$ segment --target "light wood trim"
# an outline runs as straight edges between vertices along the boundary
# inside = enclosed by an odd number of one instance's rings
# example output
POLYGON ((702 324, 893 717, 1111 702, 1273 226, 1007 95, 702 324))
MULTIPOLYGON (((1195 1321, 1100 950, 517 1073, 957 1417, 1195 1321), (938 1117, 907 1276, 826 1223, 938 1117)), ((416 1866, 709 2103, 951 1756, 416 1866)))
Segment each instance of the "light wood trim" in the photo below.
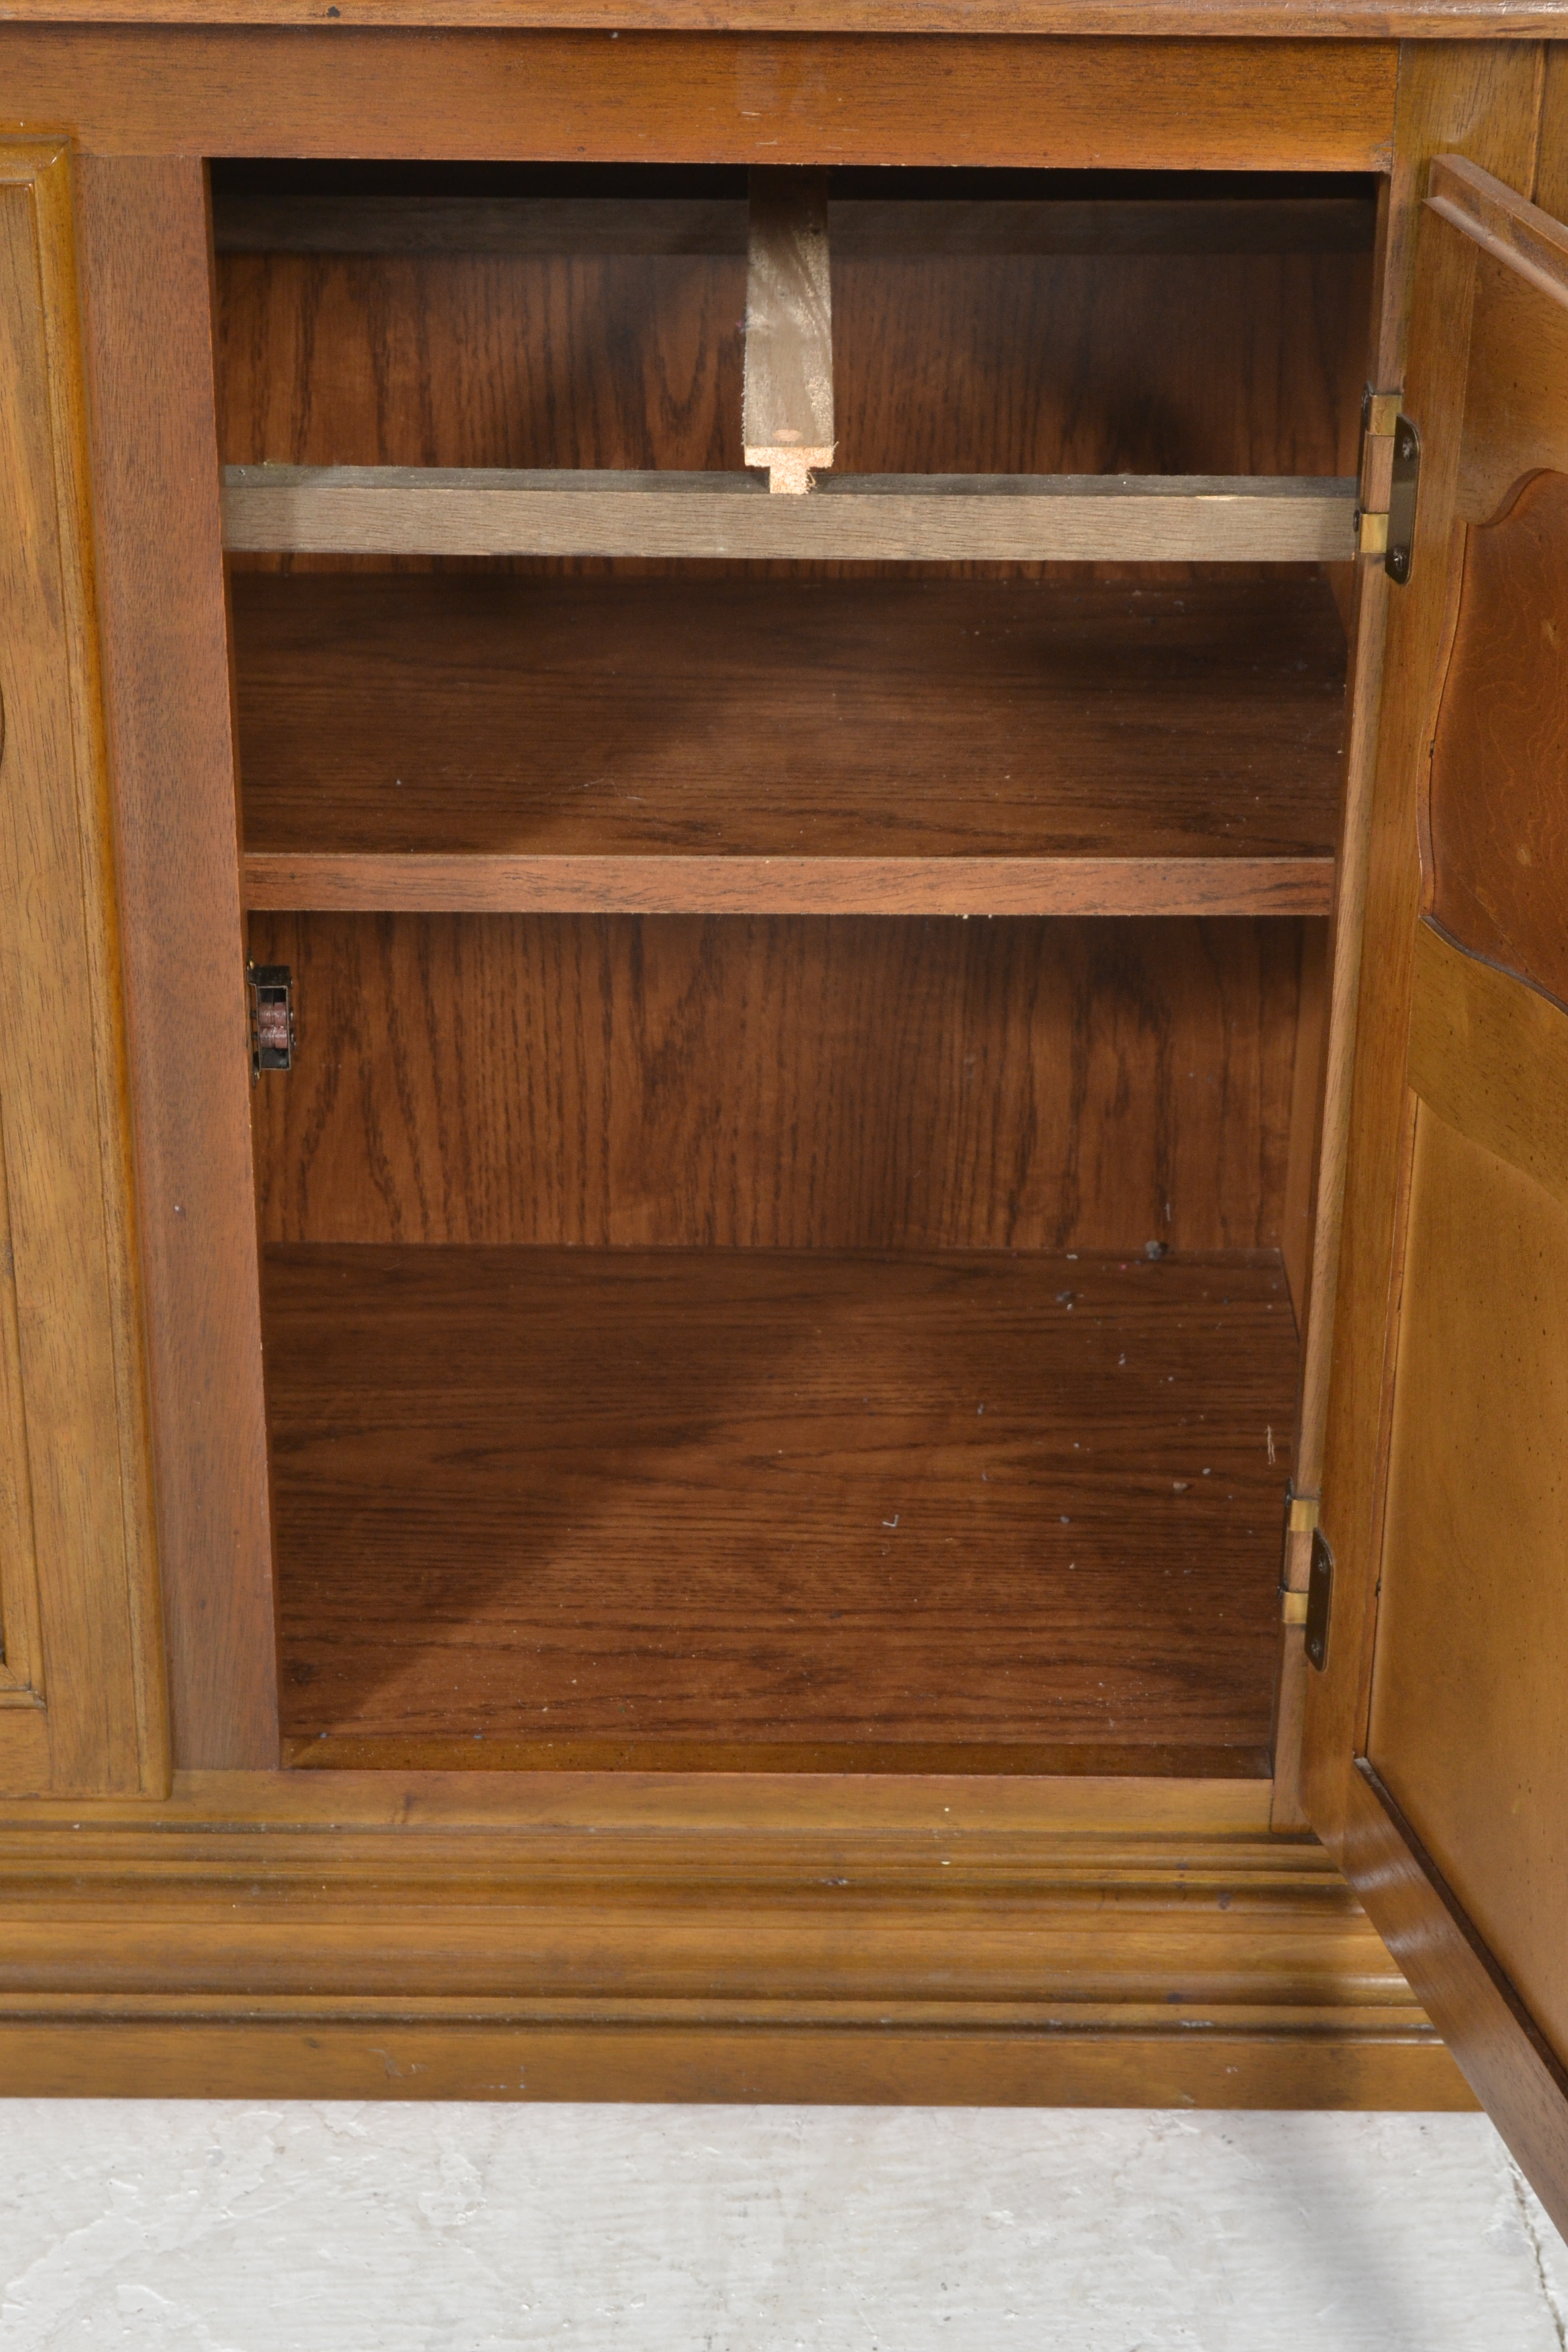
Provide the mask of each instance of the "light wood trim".
POLYGON ((1412 1088, 1445 1122, 1521 1171, 1568 1205, 1568 1011, 1537 989, 1461 949, 1427 917, 1417 926, 1407 1076, 1412 1088))
MULTIPOLYGON (((583 1832, 588 1855, 606 1834, 754 1837, 759 1855, 796 1836, 997 1837, 1063 1842, 1061 1851, 1080 1860, 1116 1853, 1126 1863, 1164 1850, 1161 1841, 1211 1848, 1235 1840, 1288 1876, 1306 1870, 1315 1882, 1328 1867, 1310 1839, 1281 1842, 1268 1835, 1268 1784, 1261 1780, 1137 1774, 1026 1776, 654 1771, 631 1769, 517 1773, 178 1771, 156 1818, 158 1840, 193 1836, 180 1854, 219 1852, 231 1832, 396 1832, 406 1848, 410 1833, 491 1831, 507 1838, 542 1832, 557 1842, 583 1832)), ((32 1836, 83 1822, 80 1805, 46 1798, 17 1801, 0 1793, 0 1861, 6 1835, 32 1836)), ((147 1829, 145 1809, 111 1799, 94 1802, 90 1826, 116 1838, 112 1852, 130 1853, 118 1833, 147 1829)))
MULTIPOLYGON (((1560 0, 725 0, 703 14, 712 29, 742 32, 832 32, 1138 37, 1177 36, 1283 41, 1499 39, 1562 35, 1560 0)), ((341 0, 341 27, 563 28, 621 33, 685 31, 692 20, 689 0, 341 0)), ((323 0, 8 0, 7 15, 17 22, 75 25, 321 26, 323 0)))
POLYGON ((831 467, 836 447, 826 172, 754 167, 751 173, 747 289, 743 362, 742 438, 745 464, 768 471, 770 493, 801 496, 810 491, 813 470, 831 467))
POLYGON ((0 1892, 8 1922, 0 2053, 8 2088, 237 2089, 300 2094, 679 2097, 1451 2106, 1470 2104, 1453 2065, 1321 1848, 1268 1833, 1266 1784, 1088 1779, 1068 1782, 699 1775, 385 1776, 281 1774, 183 1776, 154 1824, 116 1807, 9 1806, 0 1816, 0 1892))
POLYGON ((244 897, 249 908, 302 911, 739 913, 778 914, 862 913, 1017 915, 1324 914, 1334 882, 1332 857, 826 857, 348 855, 258 851, 244 859, 244 897))
POLYGON ((1343 1866, 1378 1930, 1445 2038, 1475 2092, 1515 2153, 1558 2228, 1568 2231, 1568 2073, 1544 2042, 1381 1781, 1364 1760, 1350 1778, 1343 1866))
MULTIPOLYGON (((0 1707, 41 1709, 42 1652, 38 1611, 37 1549, 16 1280, 16 1252, 12 1235, 5 1172, 5 1118, 0 1104, 0 1707)), ((29 1732, 10 1734, 13 1742, 26 1739, 37 1751, 19 1775, 12 1770, 6 1749, 0 1746, 0 1784, 40 1786, 47 1782, 47 1727, 41 1721, 29 1732)), ((4 776, 3 739, 0 735, 0 779, 4 776)))
POLYGON ((66 1790, 163 1790, 168 1762, 148 1452, 106 760, 100 686, 70 158, 64 142, 2 142, 0 152, 0 597, 7 619, 0 663, 5 732, 0 796, 0 960, 18 1017, 0 1029, 0 1096, 15 1323, 0 1333, 20 1395, 37 1612, 27 1681, 42 1703, 47 1737, 13 1707, 0 1711, 0 1778, 47 1769, 47 1784, 66 1790))
POLYGON ((80 160, 79 193, 101 623, 131 1045, 166 1643, 174 1756, 184 1764, 268 1766, 277 1760, 276 1675, 242 920, 211 343, 211 278, 205 170, 199 161, 156 156, 80 160))
POLYGON ((1071 2021, 1042 2031, 1030 2021, 932 2020, 922 2026, 881 2014, 784 2027, 773 2020, 622 2012, 588 2021, 463 2000, 434 2010, 395 1998, 375 2004, 231 2002, 227 2018, 117 1999, 94 2017, 56 2000, 26 2020, 0 2021, 0 2066, 9 2095, 247 2098, 685 2101, 752 2103, 1446 2111, 1475 2105, 1448 2053, 1429 2028, 1403 2031, 1350 2019, 1304 2019, 1183 2032, 1173 2013, 1147 2030, 1071 2021))
POLYGON ((461 38, 437 41, 408 25, 361 40, 316 21, 244 27, 203 21, 199 38, 186 26, 0 23, 0 78, 11 119, 70 124, 82 146, 101 154, 342 157, 345 121, 358 123, 362 152, 454 162, 542 159, 821 165, 1000 166, 1101 169, 1359 171, 1386 168, 1394 109, 1396 49, 1386 38, 1252 41, 1190 39, 1185 16, 1173 5, 1169 39, 1089 38, 1075 20, 1058 39, 910 37, 907 19, 880 36, 844 25, 776 37, 690 30, 689 0, 673 0, 679 26, 639 31, 617 6, 609 22, 620 38, 586 40, 572 30, 505 31, 466 25, 461 38))
POLYGON ((1076 560, 1340 562, 1353 554, 1354 482, 1328 477, 833 476, 809 498, 774 499, 752 475, 266 466, 225 468, 224 544, 234 551, 730 557, 792 560, 1076 560))
MULTIPOLYGON (((1375 205, 1361 197, 1111 199, 830 199, 827 211, 831 250, 841 260, 898 257, 1044 257, 1100 254, 1270 254, 1363 251, 1373 245, 1375 205)), ((217 252, 416 253, 490 252, 526 256, 743 256, 748 249, 748 206, 742 198, 424 196, 248 194, 220 195, 214 201, 215 240, 217 252)))
POLYGON ((547 1832, 554 1850, 591 1858, 605 1835, 624 1833, 650 1853, 653 1833, 686 1839, 701 1853, 719 1836, 756 1840, 749 1858, 785 1849, 791 1838, 910 1838, 928 1843, 935 1834, 1026 1842, 1100 1869, 1114 1856, 1140 1870, 1150 1854, 1238 1843, 1261 1866, 1292 1878, 1306 1871, 1314 1884, 1331 1868, 1310 1836, 1283 1841, 1269 1835, 1268 1782, 1248 1777, 1192 1778, 1164 1774, 983 1775, 742 1773, 622 1769, 509 1773, 176 1771, 155 1821, 138 1801, 97 1799, 85 1817, 79 1801, 0 1797, 0 1862, 11 1835, 46 1849, 54 1832, 79 1825, 111 1841, 105 1853, 132 1853, 121 1832, 146 1833, 181 1857, 230 1851, 223 1841, 236 1835, 247 1853, 281 1851, 269 1841, 293 1831, 316 1841, 300 1852, 320 1854, 319 1832, 374 1834, 376 1853, 391 1851, 382 1832, 396 1832, 400 1848, 413 1853, 412 1834, 429 1833, 428 1860, 438 1862, 449 1832, 486 1832, 510 1840, 547 1832), (265 1849, 248 1840, 251 1830, 267 1832, 265 1849))
POLYGON ((1568 228, 1490 174, 1460 156, 1440 155, 1433 160, 1426 203, 1428 207, 1552 299, 1568 308, 1568 228))

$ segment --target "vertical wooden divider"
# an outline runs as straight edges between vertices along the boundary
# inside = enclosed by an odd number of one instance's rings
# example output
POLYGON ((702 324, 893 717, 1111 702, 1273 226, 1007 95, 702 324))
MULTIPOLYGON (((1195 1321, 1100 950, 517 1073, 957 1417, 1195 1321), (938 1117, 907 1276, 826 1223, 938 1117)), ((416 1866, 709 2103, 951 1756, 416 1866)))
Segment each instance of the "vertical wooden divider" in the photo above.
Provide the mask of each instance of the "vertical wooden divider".
POLYGON ((122 1033, 93 585, 69 146, 57 140, 0 140, 0 961, 7 999, 0 1042, 0 1579, 6 1649, 0 1676, 0 1788, 23 1794, 163 1794, 168 1768, 145 1423, 122 1033))
POLYGON ((811 489, 811 470, 833 466, 835 439, 827 173, 824 171, 757 167, 751 171, 742 437, 746 465, 768 469, 770 491, 801 496, 811 489))
POLYGON ((182 1768, 268 1769, 278 1764, 275 1643, 236 793, 213 371, 210 237, 205 166, 198 158, 87 157, 80 163, 80 235, 108 725, 116 817, 138 1175, 147 1280, 150 1379, 174 1761, 182 1768))

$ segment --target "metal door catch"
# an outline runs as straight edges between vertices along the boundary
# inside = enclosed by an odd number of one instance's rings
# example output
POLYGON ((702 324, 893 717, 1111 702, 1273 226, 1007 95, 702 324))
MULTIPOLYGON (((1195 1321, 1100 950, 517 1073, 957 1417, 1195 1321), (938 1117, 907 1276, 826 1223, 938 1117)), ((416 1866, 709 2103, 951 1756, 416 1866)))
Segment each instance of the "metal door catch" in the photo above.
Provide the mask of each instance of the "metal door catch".
POLYGON ((1306 1599, 1304 1647, 1310 1664, 1321 1673, 1326 1666, 1334 1563, 1332 1550, 1321 1527, 1313 1531, 1309 1583, 1306 1599))
POLYGON ((290 967, 277 965, 258 965, 251 961, 246 969, 250 1012, 252 1080, 265 1072, 290 1070, 296 1044, 290 967))
POLYGON ((1422 442, 1417 426, 1401 411, 1399 393, 1376 393, 1369 385, 1363 395, 1357 545, 1360 554, 1383 557, 1385 573, 1398 584, 1405 584, 1411 572, 1422 442))

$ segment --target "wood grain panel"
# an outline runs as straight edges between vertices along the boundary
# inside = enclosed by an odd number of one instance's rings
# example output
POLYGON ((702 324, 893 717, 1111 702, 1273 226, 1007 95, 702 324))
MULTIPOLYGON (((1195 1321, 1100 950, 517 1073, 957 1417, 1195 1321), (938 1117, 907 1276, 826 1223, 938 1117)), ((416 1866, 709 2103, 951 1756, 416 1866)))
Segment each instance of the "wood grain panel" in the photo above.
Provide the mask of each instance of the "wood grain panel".
POLYGON ((199 163, 132 159, 83 163, 81 259, 87 325, 101 621, 125 964, 164 1611, 176 1760, 261 1767, 276 1759, 273 1641, 241 921, 210 337, 210 278, 204 176, 199 163))
POLYGON ((400 875, 424 875, 426 905, 485 905, 486 860, 530 896, 512 902, 584 907, 918 907, 918 893, 946 892, 945 911, 1325 910, 1331 887, 1342 734, 1343 642, 1331 599, 1320 581, 1279 580, 1142 590, 1063 583, 523 582, 489 578, 240 578, 234 583, 237 693, 245 799, 246 880, 252 906, 418 906, 400 875), (1101 909, 1121 866, 1150 866, 1142 904, 1130 869, 1126 903, 1101 909))
POLYGON ((0 1526, 7 1538, 0 1571, 7 1643, 0 1701, 0 1780, 23 1790, 162 1790, 169 1771, 146 1423, 107 772, 94 604, 92 531, 69 151, 62 142, 0 142, 0 954, 12 1014, 0 1027, 0 1202, 5 1250, 0 1268, 0 1526))
MULTIPOLYGON (((833 283, 839 467, 856 473, 1121 473, 1346 475, 1354 468, 1370 257, 1359 253, 839 257, 833 283)), ((226 462, 679 470, 739 468, 743 258, 470 254, 320 256, 293 253, 220 258, 218 333, 222 446, 226 462)))
POLYGON ((1408 1070, 1410 1086, 1445 1121, 1568 1203, 1568 1009, 1457 946, 1428 921, 1422 922, 1415 944, 1408 1070))
POLYGON ((250 919, 253 953, 295 970, 300 1045, 295 1069, 256 1090, 258 1166, 265 1237, 273 1241, 472 1241, 639 1246, 1233 1248, 1278 1247, 1292 1087, 1300 941, 1291 921, 1149 922, 257 916, 250 919))
POLYGON ((648 34, 616 25, 619 37, 544 31, 525 37, 475 29, 448 41, 395 28, 333 44, 331 74, 322 73, 322 28, 205 26, 200 32, 84 24, 49 29, 15 23, 0 27, 0 76, 16 115, 68 125, 93 152, 339 157, 350 121, 358 152, 451 159, 886 164, 1162 169, 1377 170, 1386 160, 1394 109, 1396 51, 1387 40, 1229 40, 1094 38, 946 37, 934 42, 842 33, 732 38, 679 28, 648 34))
POLYGON ((1471 350, 1458 508, 1461 520, 1473 524, 1489 524, 1510 507, 1526 477, 1538 467, 1568 468, 1568 401, 1563 393, 1564 370, 1568 370, 1568 309, 1546 300, 1529 278, 1487 251, 1477 254, 1471 350))
POLYGON ((1553 39, 1546 44, 1540 117, 1540 137, 1533 187, 1530 191, 1535 205, 1558 221, 1568 219, 1568 44, 1553 39))
MULTIPOLYGON (((1461 946, 1568 1003, 1568 473, 1552 472, 1531 479, 1504 519, 1468 534, 1458 618, 1433 746, 1426 817, 1429 913, 1461 946)), ((1568 410, 1564 409, 1564 454, 1568 456, 1568 410)))
POLYGON ((845 1769, 826 1748, 904 1747, 919 1769, 948 1748, 1135 1748, 1178 1769, 1184 1747, 1265 1772, 1275 1639, 1277 1529, 1295 1385, 1295 1328, 1277 1254, 1212 1260, 689 1251, 544 1252, 403 1248, 270 1251, 266 1318, 285 1731, 293 1738, 458 1738, 532 1745, 536 1761, 658 1761, 669 1743, 761 1744, 763 1762, 845 1769))
POLYGON ((1568 1666, 1568 1372, 1560 1339, 1568 1317, 1568 1206, 1423 1107, 1417 1120, 1368 1756, 1478 1931, 1559 2055, 1568 2054, 1568 1727, 1561 1698, 1568 1666))

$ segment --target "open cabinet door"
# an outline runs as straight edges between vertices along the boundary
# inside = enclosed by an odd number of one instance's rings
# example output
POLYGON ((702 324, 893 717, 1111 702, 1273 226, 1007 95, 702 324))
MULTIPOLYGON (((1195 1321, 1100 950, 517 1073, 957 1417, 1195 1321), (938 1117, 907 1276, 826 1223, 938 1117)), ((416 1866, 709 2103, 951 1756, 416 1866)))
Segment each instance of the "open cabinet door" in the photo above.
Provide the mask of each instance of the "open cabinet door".
POLYGON ((22 1795, 163 1794, 168 1770, 132 1214, 128 1108, 95 619, 69 154, 65 140, 0 140, 0 961, 6 1013, 0 1024, 0 1793, 22 1795))
MULTIPOLYGON (((1320 1769, 1315 1812, 1369 1912, 1562 2229, 1568 2230, 1568 229, 1468 162, 1434 162, 1420 231, 1403 446, 1421 465, 1414 545, 1404 554, 1396 491, 1390 525, 1393 614, 1378 779, 1406 846, 1384 846, 1384 898, 1403 898, 1402 923, 1367 944, 1363 1034, 1378 1030, 1368 992, 1409 992, 1403 1072, 1389 1060, 1381 1110, 1369 1086, 1353 1116, 1386 1118, 1385 1176, 1402 1186, 1382 1367, 1344 1368, 1382 1431, 1369 1551, 1331 1591, 1335 1507, 1352 1555, 1358 1549, 1346 1476, 1335 1498, 1331 1448, 1307 1640, 1321 1691, 1355 1689, 1339 1713, 1338 1792, 1320 1769)), ((1367 1279, 1352 1253, 1341 1282, 1367 1279)), ((1321 1698, 1318 1738, 1335 1711, 1321 1698)))

